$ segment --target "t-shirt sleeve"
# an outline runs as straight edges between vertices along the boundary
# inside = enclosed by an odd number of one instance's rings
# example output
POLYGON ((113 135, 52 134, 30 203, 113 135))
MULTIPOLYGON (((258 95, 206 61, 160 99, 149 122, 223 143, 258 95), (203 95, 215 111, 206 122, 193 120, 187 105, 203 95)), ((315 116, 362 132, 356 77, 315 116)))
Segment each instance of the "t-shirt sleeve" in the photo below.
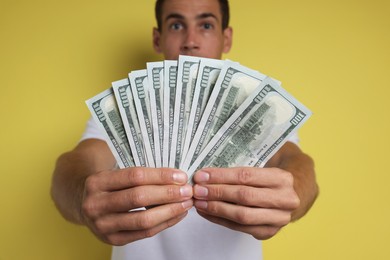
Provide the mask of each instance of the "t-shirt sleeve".
POLYGON ((101 132, 96 123, 92 117, 89 117, 91 118, 87 121, 86 128, 80 140, 80 142, 87 139, 95 139, 106 140, 104 136, 101 132))

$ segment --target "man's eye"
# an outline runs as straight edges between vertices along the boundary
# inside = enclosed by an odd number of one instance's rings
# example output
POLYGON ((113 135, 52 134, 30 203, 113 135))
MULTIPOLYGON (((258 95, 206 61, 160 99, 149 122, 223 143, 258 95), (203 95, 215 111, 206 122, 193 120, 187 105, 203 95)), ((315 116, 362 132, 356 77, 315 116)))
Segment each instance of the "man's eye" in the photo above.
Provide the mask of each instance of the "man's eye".
POLYGON ((209 23, 205 23, 204 25, 203 23, 203 28, 208 30, 213 28, 213 25, 209 23))
POLYGON ((175 23, 170 26, 171 28, 171 29, 175 30, 179 30, 183 27, 182 24, 178 23, 175 23))

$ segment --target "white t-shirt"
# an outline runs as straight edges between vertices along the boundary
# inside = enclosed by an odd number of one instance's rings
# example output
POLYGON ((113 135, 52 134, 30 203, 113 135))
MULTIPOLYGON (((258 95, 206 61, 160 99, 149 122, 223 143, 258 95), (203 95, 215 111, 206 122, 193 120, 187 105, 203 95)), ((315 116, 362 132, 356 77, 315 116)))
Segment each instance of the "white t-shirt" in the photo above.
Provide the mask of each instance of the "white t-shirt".
POLYGON ((250 235, 232 230, 212 223, 199 216, 193 207, 187 216, 180 222, 174 226, 163 231, 153 237, 141 240, 119 247, 113 247, 112 258, 114 260, 132 259, 136 260, 143 259, 170 260, 214 260, 218 259, 229 260, 257 260, 262 259, 262 253, 261 242, 257 240, 250 235))
MULTIPOLYGON (((163 231, 153 237, 141 240, 119 247, 113 246, 112 259, 117 260, 131 259, 132 260, 188 260, 192 259, 213 260, 219 259, 228 260, 257 260, 262 259, 262 251, 261 242, 257 240, 250 235, 232 230, 212 223, 199 216, 193 207, 187 216, 180 222, 174 226, 163 231)), ((93 119, 92 118, 88 121, 86 130, 83 135, 81 140, 95 138, 105 140, 93 119)), ((298 136, 294 135, 294 136, 288 140, 298 144, 298 136)))

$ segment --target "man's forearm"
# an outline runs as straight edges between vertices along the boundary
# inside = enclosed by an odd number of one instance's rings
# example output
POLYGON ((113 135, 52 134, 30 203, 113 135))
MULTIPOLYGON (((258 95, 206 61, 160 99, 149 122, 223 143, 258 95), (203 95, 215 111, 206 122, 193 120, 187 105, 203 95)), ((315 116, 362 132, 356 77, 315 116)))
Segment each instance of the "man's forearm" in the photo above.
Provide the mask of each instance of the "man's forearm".
POLYGON ((90 175, 105 169, 112 168, 115 163, 107 146, 103 141, 91 139, 80 143, 73 151, 65 153, 58 158, 52 180, 51 195, 58 209, 66 220, 79 224, 83 223, 81 216, 81 205, 83 197, 85 180, 90 175))
POLYGON ((300 205, 292 214, 292 219, 293 221, 298 219, 305 215, 307 211, 311 208, 318 194, 318 187, 315 176, 314 163, 312 159, 307 155, 302 152, 295 144, 287 142, 277 154, 271 159, 267 165, 267 167, 277 167, 285 170, 289 172, 293 175, 294 179, 294 188, 297 194, 300 199, 300 205))
POLYGON ((85 168, 82 163, 77 163, 79 159, 77 153, 73 152, 62 154, 58 159, 52 181, 51 195, 58 209, 65 219, 78 224, 82 223, 80 211, 81 209, 81 202, 83 194, 83 189, 87 173, 81 168, 85 168))
POLYGON ((294 188, 297 193, 300 200, 300 206, 292 214, 292 219, 293 221, 298 219, 305 215, 309 209, 310 209, 318 195, 318 186, 315 179, 314 162, 307 154, 301 153, 290 157, 282 161, 281 168, 286 170, 290 172, 294 177, 294 188))

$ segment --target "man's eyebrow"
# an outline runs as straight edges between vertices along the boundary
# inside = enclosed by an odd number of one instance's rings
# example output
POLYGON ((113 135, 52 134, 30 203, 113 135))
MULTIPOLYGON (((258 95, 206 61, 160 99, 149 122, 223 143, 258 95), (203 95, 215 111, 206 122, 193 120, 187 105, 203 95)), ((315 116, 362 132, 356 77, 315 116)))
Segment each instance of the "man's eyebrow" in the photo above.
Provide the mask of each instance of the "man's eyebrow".
POLYGON ((213 18, 218 21, 218 20, 217 16, 212 13, 203 13, 201 14, 196 16, 197 19, 200 19, 211 18, 209 17, 213 18))
MULTIPOLYGON (((217 16, 212 13, 203 13, 196 16, 196 19, 201 20, 199 19, 211 18, 209 17, 213 18, 218 21, 218 20, 217 16)), ((171 13, 173 14, 169 14, 165 19, 165 21, 168 21, 170 19, 179 19, 184 20, 185 18, 184 16, 178 13, 171 13)))
POLYGON ((165 19, 165 21, 168 21, 170 19, 184 19, 184 16, 180 14, 176 13, 171 13, 173 14, 169 14, 165 19))

